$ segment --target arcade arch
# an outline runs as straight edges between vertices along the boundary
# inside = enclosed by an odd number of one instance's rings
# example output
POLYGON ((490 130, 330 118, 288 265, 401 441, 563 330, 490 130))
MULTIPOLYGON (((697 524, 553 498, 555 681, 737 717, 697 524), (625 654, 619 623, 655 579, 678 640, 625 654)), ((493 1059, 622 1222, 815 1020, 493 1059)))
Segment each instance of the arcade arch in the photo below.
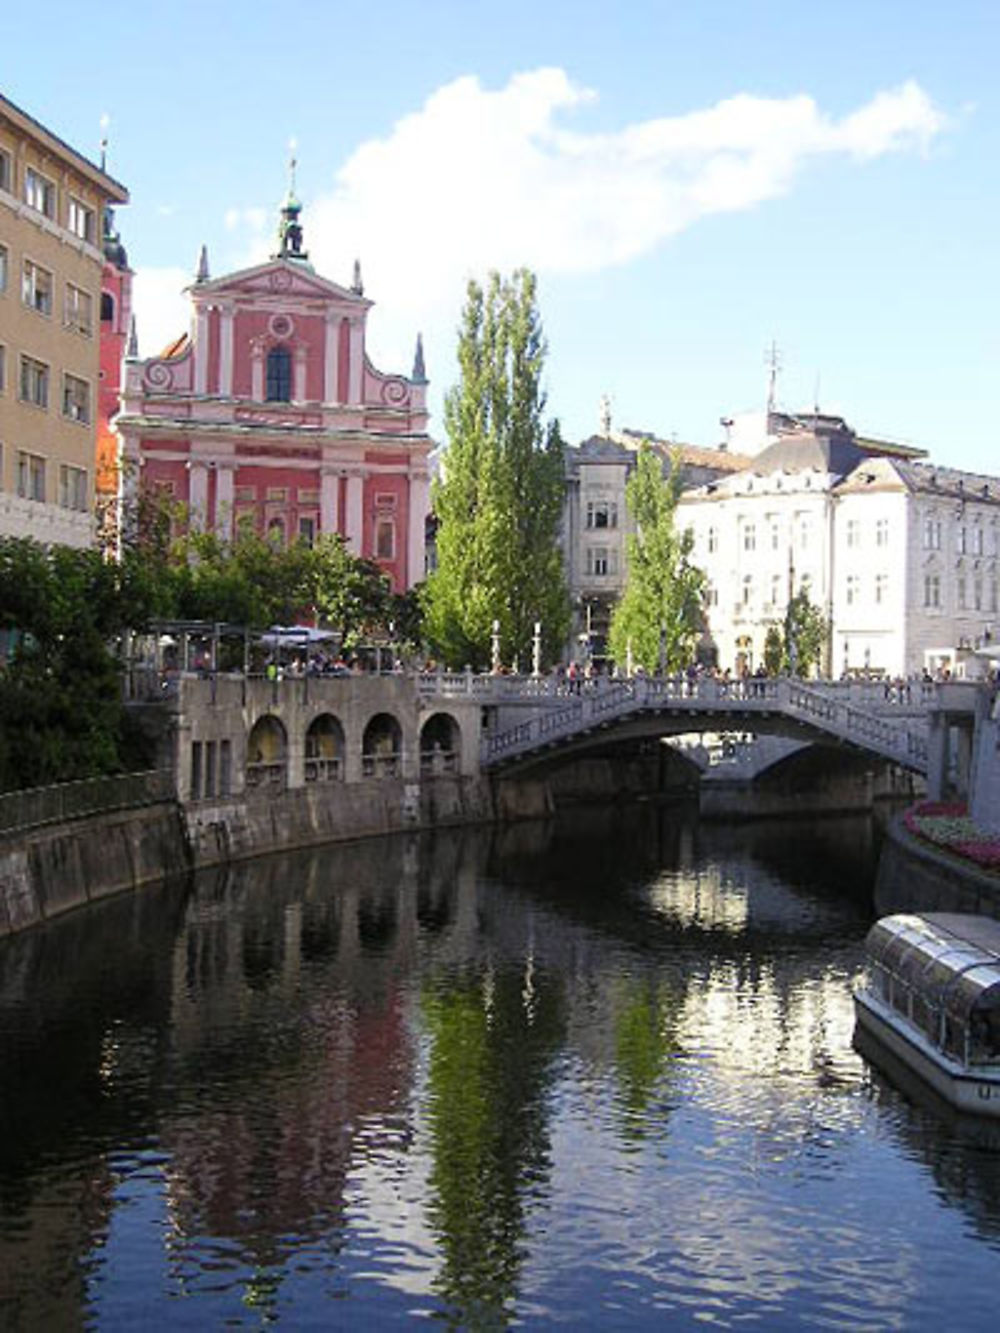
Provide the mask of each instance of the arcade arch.
POLYGON ((398 720, 390 713, 378 713, 371 718, 365 728, 362 743, 362 773, 364 777, 383 778, 400 776, 402 755, 402 731, 398 720))

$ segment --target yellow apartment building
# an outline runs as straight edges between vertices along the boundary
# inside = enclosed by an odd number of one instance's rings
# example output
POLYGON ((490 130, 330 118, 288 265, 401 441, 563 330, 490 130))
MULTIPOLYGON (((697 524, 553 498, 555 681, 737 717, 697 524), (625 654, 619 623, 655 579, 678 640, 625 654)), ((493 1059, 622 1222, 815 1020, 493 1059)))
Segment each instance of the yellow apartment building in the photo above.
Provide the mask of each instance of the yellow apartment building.
POLYGON ((86 546, 94 540, 94 500, 100 358, 103 217, 106 206, 129 201, 124 187, 0 94, 0 536, 29 536, 46 543, 86 546))

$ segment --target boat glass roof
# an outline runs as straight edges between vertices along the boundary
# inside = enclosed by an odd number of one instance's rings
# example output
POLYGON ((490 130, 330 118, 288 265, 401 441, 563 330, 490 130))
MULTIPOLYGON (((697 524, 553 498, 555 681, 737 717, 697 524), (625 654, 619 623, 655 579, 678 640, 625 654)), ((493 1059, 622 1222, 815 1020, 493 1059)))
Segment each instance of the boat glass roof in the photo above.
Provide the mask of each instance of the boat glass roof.
POLYGON ((870 930, 866 944, 870 959, 899 977, 935 1006, 942 1006, 957 1018, 968 1018, 972 1013, 1000 1007, 1000 922, 986 917, 942 913, 938 914, 899 914, 881 919, 870 930))

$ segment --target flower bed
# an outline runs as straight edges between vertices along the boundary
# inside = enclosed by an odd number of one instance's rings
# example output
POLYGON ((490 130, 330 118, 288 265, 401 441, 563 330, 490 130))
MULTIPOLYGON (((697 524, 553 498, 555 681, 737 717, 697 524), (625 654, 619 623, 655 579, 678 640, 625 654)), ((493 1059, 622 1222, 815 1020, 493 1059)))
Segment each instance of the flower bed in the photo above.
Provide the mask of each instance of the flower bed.
POLYGON ((960 803, 924 802, 911 807, 904 813, 904 825, 910 833, 936 847, 941 848, 988 871, 1000 872, 1000 838, 982 833, 969 817, 966 806, 960 803))

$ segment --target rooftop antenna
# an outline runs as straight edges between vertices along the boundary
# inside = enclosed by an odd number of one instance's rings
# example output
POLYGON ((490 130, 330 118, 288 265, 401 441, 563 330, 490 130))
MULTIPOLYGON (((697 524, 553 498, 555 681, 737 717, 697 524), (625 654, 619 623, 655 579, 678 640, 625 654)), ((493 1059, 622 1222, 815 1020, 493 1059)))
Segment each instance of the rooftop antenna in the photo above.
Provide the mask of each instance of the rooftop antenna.
POLYGON ((296 185, 296 176, 297 160, 296 156, 297 146, 297 140, 294 136, 289 139, 289 198, 294 198, 296 185))
POLYGON ((773 338, 770 345, 765 351, 765 364, 769 369, 768 384, 767 413, 769 417, 776 411, 776 387, 778 374, 781 368, 781 352, 773 338))
POLYGON ((101 115, 99 124, 101 132, 100 147, 100 168, 102 172, 106 171, 107 150, 109 142, 108 131, 110 123, 110 119, 107 113, 101 115))
POLYGON ((606 438, 610 438, 611 434, 612 418, 611 401, 609 395, 605 393, 601 397, 599 401, 599 427, 601 435, 606 438))

